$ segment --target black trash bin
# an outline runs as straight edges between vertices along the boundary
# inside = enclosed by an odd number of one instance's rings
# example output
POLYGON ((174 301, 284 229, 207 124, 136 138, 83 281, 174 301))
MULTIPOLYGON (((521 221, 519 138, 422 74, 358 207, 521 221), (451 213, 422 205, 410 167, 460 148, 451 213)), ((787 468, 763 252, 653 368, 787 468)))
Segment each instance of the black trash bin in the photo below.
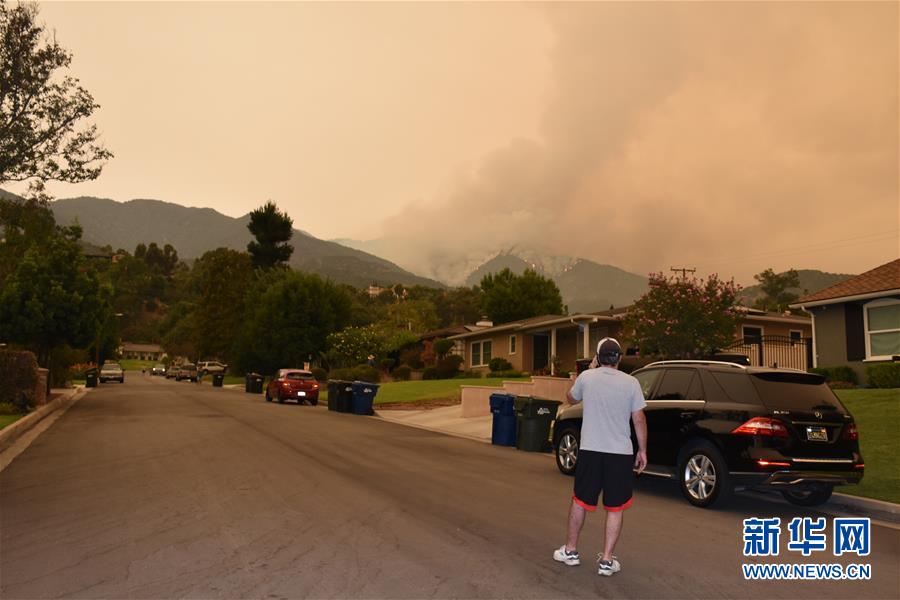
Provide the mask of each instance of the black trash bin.
POLYGON ((490 408, 493 416, 492 425, 492 433, 491 440, 493 445, 508 446, 516 446, 517 426, 517 420, 515 408, 515 395, 502 393, 495 393, 490 395, 490 408))
POLYGON ((335 411, 343 413, 349 413, 352 411, 353 395, 353 382, 342 380, 335 380, 336 388, 335 411))
POLYGON ((245 392, 250 393, 261 394, 263 391, 263 383, 264 379, 263 376, 257 373, 249 373, 246 375, 245 388, 245 392))
POLYGON ((327 402, 327 406, 329 411, 337 411, 338 380, 328 380, 327 385, 327 391, 328 395, 327 402))
POLYGON ((224 380, 224 373, 214 373, 212 376, 212 385, 215 387, 222 387, 224 380))
POLYGON ((352 383, 352 413, 359 415, 374 415, 373 403, 380 385, 366 382, 356 381, 352 383))
POLYGON ((86 383, 86 387, 90 388, 97 387, 98 381, 98 372, 94 369, 90 369, 92 370, 87 371, 85 377, 86 383))
POLYGON ((517 436, 516 447, 520 450, 532 452, 549 452, 553 449, 549 438, 552 423, 556 416, 558 407, 562 402, 530 397, 517 397, 515 402, 517 421, 517 436))

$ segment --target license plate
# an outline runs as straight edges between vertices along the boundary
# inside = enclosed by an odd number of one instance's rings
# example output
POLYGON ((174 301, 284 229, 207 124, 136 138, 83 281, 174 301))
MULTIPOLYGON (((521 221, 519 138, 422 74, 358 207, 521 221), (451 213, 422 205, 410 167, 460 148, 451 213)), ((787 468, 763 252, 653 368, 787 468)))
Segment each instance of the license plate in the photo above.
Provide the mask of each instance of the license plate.
POLYGON ((825 427, 806 427, 808 441, 813 441, 828 442, 828 436, 827 431, 825 427))
POLYGON ((298 391, 297 394, 297 396, 302 397, 306 396, 306 392, 304 391, 298 391))

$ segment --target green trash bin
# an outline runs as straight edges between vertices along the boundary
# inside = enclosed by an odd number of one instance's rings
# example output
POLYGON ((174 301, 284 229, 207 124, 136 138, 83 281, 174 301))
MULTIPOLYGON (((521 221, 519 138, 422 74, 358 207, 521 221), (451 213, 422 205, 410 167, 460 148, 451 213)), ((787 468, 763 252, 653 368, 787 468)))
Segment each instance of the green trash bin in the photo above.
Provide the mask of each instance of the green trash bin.
POLYGON ((327 406, 329 411, 337 411, 338 381, 334 380, 328 380, 327 385, 328 398, 327 399, 327 406))
POLYGON ((562 402, 524 396, 516 397, 517 433, 516 445, 519 450, 531 452, 552 452, 552 444, 549 438, 552 424, 556 416, 558 407, 562 402))
POLYGON ((224 373, 214 373, 212 377, 212 385, 215 387, 223 387, 224 377, 224 373))
POLYGON ((250 393, 259 394, 263 393, 263 387, 264 377, 257 373, 250 373, 248 376, 248 382, 247 386, 250 388, 247 391, 250 393))
POLYGON ((91 388, 97 387, 98 381, 98 373, 96 369, 91 369, 86 372, 85 379, 86 383, 85 384, 86 387, 91 388))

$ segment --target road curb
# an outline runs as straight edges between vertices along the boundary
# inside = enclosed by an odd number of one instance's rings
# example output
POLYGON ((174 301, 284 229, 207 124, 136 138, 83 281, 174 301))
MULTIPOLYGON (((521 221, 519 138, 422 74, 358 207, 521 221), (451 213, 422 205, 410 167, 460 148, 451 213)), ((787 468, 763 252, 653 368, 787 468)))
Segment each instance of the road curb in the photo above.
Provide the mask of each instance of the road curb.
POLYGON ((7 450, 23 435, 35 427, 47 417, 60 409, 66 409, 82 397, 86 391, 85 386, 77 386, 45 405, 41 407, 0 431, 0 452, 7 450))
POLYGON ((835 493, 826 504, 826 506, 831 505, 845 512, 859 514, 884 521, 900 524, 900 504, 845 494, 835 493))
POLYGON ((431 432, 470 440, 483 443, 491 444, 491 439, 450 431, 443 429, 412 423, 402 420, 395 419, 384 415, 382 412, 376 409, 373 416, 387 422, 431 432))

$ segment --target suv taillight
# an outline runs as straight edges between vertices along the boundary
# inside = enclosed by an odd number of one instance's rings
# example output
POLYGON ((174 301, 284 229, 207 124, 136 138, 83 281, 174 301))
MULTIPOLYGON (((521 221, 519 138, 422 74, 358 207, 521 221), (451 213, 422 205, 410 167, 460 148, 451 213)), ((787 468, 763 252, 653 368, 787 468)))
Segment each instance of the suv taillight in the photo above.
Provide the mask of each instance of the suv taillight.
POLYGON ((731 432, 732 434, 749 435, 769 437, 789 437, 788 430, 782 422, 777 420, 763 417, 756 417, 749 420, 731 432))
POLYGON ((841 435, 841 440, 852 441, 857 441, 859 438, 857 426, 853 423, 848 423, 844 428, 841 435))

